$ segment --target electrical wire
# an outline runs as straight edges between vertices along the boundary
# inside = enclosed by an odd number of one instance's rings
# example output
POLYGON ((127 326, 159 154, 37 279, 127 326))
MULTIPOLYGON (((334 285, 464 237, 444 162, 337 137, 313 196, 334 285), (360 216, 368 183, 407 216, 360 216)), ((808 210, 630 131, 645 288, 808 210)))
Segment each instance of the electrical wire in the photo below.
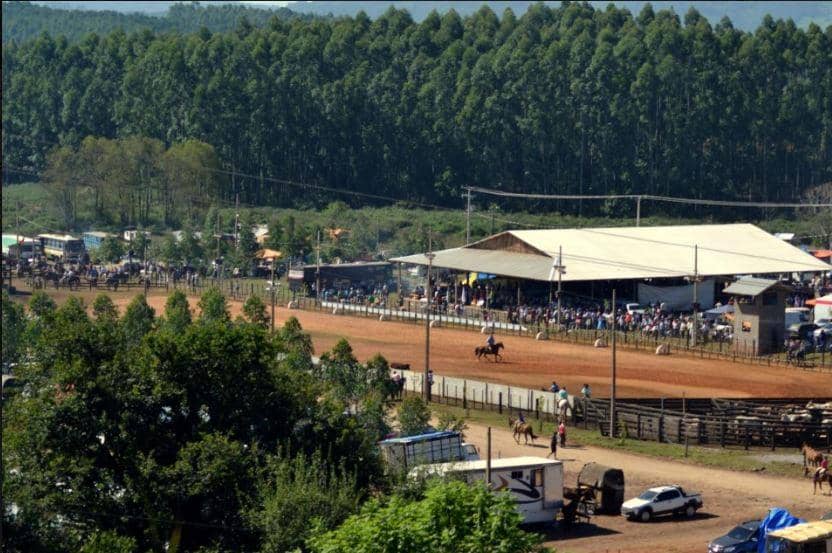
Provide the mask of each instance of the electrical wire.
POLYGON ((611 199, 646 200, 695 205, 702 205, 732 207, 785 208, 811 208, 832 207, 832 203, 786 203, 764 202, 748 202, 685 198, 644 194, 579 195, 544 194, 532 193, 523 193, 503 191, 479 187, 466 187, 472 192, 493 196, 526 199, 565 200, 607 200, 611 199))

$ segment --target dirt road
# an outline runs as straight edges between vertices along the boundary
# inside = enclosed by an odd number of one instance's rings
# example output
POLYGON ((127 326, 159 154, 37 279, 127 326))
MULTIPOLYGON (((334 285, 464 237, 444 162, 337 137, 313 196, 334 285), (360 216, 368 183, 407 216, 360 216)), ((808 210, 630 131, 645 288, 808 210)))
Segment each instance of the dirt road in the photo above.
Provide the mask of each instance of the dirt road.
MULTIPOLYGON (((705 506, 695 519, 660 519, 646 524, 627 521, 618 516, 594 516, 590 525, 580 525, 567 537, 556 531, 549 535, 547 545, 557 548, 558 553, 617 553, 654 552, 697 553, 705 551, 707 542, 724 533, 739 522, 762 517, 771 507, 783 507, 804 518, 816 519, 832 508, 832 496, 812 496, 812 481, 785 478, 686 465, 680 463, 567 442, 567 447, 558 449, 558 456, 564 463, 565 485, 574 486, 580 469, 587 462, 592 461, 622 469, 625 474, 626 489, 625 498, 633 497, 648 487, 665 484, 678 484, 690 490, 702 492, 705 506)), ((537 440, 537 445, 517 445, 508 429, 492 428, 492 456, 497 457, 528 455, 545 456, 548 452, 548 436, 537 440)), ((484 455, 486 440, 486 427, 472 423, 466 433, 466 441, 476 444, 484 455)))

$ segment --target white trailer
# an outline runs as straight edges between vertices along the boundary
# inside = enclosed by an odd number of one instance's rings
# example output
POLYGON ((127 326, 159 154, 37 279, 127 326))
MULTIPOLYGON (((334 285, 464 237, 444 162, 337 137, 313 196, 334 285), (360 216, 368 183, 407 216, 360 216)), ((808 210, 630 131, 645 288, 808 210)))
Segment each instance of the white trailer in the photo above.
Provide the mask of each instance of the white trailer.
MULTIPOLYGON (((563 465, 561 461, 529 456, 491 460, 491 488, 495 491, 509 491, 525 523, 554 522, 558 513, 563 507, 563 465)), ((460 475, 469 483, 486 480, 486 460, 477 460, 426 465, 412 469, 410 474, 414 477, 460 475)))

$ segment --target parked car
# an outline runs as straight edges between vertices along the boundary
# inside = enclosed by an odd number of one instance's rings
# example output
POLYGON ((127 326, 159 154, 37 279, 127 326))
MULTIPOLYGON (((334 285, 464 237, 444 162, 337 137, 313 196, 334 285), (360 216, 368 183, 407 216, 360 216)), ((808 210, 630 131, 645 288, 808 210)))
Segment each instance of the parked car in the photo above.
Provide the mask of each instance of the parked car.
POLYGON ((633 314, 645 314, 645 307, 637 303, 627 303, 625 307, 628 313, 632 315, 633 314))
POLYGON ((678 515, 683 514, 688 517, 693 517, 698 509, 704 505, 700 495, 695 493, 687 494, 682 487, 677 485, 650 488, 639 496, 622 503, 621 514, 630 520, 650 521, 653 517, 667 514, 678 515))
POLYGON ((810 311, 808 308, 802 307, 804 308, 785 308, 785 328, 788 330, 793 326, 798 324, 811 322, 809 317, 810 311))
POLYGON ((827 321, 825 322, 814 323, 819 326, 813 331, 813 338, 818 339, 822 331, 825 332, 826 337, 832 337, 832 322, 827 321))
POLYGON ((724 535, 710 542, 708 546, 708 553, 749 553, 758 551, 758 539, 757 534, 761 521, 759 520, 750 520, 742 523, 736 526, 730 531, 724 535))
POLYGON ((790 335, 805 341, 811 341, 813 337, 813 333, 819 327, 813 323, 799 323, 791 325, 788 329, 790 335))

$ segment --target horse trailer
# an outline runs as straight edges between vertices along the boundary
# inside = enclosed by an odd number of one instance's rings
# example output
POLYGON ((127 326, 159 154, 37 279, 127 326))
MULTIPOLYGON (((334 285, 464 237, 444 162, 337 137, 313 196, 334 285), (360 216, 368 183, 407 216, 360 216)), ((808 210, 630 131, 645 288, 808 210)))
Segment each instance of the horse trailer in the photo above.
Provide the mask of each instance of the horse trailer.
MULTIPOLYGON (((550 523, 555 521, 558 514, 563 507, 563 465, 561 461, 529 456, 509 458, 492 459, 490 485, 494 492, 509 491, 518 510, 523 517, 523 523, 550 523)), ((426 465, 412 469, 410 475, 415 478, 435 476, 461 478, 470 483, 486 480, 486 460, 476 460, 426 465)))
POLYGON ((399 468, 408 469, 418 465, 444 462, 474 460, 479 458, 476 448, 472 445, 463 442, 461 433, 452 431, 437 431, 418 435, 387 439, 378 443, 382 458, 389 470, 399 468))

